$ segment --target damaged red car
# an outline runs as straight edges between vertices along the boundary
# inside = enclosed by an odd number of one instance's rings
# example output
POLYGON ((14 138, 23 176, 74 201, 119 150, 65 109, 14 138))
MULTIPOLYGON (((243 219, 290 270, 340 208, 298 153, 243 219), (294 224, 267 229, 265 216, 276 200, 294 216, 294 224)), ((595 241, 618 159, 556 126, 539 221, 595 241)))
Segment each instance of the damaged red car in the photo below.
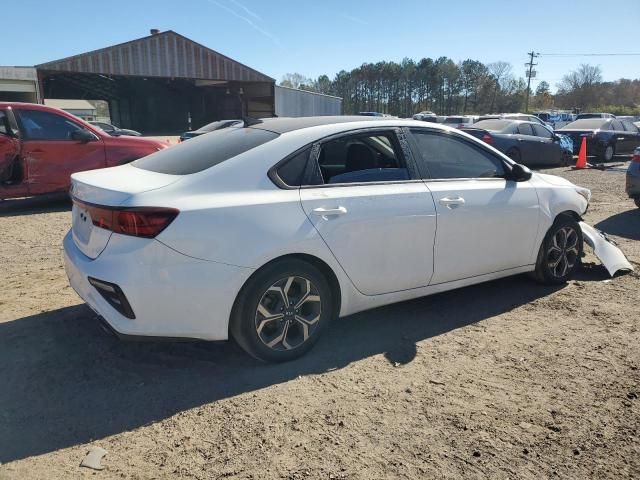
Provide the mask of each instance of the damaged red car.
POLYGON ((76 172, 120 165, 145 156, 167 147, 168 143, 137 137, 112 137, 99 129, 60 109, 37 104, 6 102, 0 102, 0 199, 13 198, 68 191, 70 184, 70 175, 76 172))

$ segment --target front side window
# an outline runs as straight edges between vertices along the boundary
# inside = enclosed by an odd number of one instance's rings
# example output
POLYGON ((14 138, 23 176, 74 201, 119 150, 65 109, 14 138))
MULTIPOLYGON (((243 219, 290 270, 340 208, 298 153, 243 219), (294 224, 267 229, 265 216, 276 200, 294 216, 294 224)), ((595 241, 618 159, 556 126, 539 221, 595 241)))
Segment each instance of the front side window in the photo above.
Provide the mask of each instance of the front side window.
POLYGON ((12 129, 10 128, 9 119, 6 113, 6 111, 2 110, 0 110, 0 134, 3 135, 11 135, 12 129))
POLYGON ((613 130, 618 131, 624 131, 624 129, 621 122, 618 120, 612 120, 611 122, 611 126, 613 130))
POLYGON ((533 128, 536 136, 544 138, 550 139, 554 136, 553 135, 549 130, 544 127, 540 125, 533 125, 533 128))
POLYGON ((21 129, 25 140, 72 140, 72 133, 84 129, 74 122, 64 116, 44 111, 36 110, 18 110, 18 117, 21 129))
POLYGON ((624 121, 622 122, 625 129, 627 131, 634 133, 638 133, 638 128, 632 123, 628 121, 624 121))
POLYGON ((320 151, 318 155, 318 164, 323 184, 331 184, 398 181, 408 180, 410 176, 402 158, 401 150, 393 133, 377 133, 350 135, 325 142, 320 147, 320 151))
POLYGON ((429 177, 433 179, 478 178, 505 178, 505 168, 503 162, 493 154, 465 140, 454 135, 416 130, 412 130, 413 136, 416 142, 419 155, 428 172, 429 177))

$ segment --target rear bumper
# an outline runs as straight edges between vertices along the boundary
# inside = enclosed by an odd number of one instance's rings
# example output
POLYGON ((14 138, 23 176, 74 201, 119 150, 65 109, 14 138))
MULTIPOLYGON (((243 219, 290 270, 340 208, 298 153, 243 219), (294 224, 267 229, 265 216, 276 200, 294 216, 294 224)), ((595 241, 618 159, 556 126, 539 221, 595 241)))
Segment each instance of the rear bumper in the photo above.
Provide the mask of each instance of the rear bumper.
POLYGON ((228 323, 233 303, 239 289, 254 270, 188 257, 174 251, 158 241, 141 239, 114 234, 106 248, 99 257, 93 260, 83 254, 76 246, 69 231, 63 240, 65 268, 70 284, 78 294, 109 326, 116 334, 123 336, 189 338, 209 340, 226 340, 228 336, 228 323), (135 319, 125 317, 106 301, 88 281, 88 276, 118 285, 125 294, 135 314, 135 319))

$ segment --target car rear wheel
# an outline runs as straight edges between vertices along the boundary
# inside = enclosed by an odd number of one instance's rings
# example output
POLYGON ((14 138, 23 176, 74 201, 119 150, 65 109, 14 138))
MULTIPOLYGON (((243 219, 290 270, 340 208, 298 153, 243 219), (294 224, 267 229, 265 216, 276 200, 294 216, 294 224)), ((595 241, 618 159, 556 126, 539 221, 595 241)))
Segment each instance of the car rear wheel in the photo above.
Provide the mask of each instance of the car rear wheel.
POLYGON ((268 362, 284 362, 300 357, 312 348, 335 311, 332 291, 326 279, 318 269, 306 262, 295 259, 289 259, 270 265, 255 274, 247 283, 238 296, 231 319, 230 330, 232 336, 245 351, 257 359, 268 362))
POLYGON ((561 166, 569 166, 573 164, 573 154, 567 151, 563 151, 561 161, 561 166))
POLYGON ((607 145, 604 151, 601 156, 602 160, 608 162, 612 160, 615 154, 615 149, 614 145, 610 144, 608 145, 607 145))
POLYGON ((539 251, 534 273, 534 277, 538 282, 546 284, 561 284, 566 282, 573 274, 579 266, 583 251, 583 236, 579 224, 572 218, 566 215, 560 215, 546 234, 539 251))
POLYGON ((518 148, 510 148, 506 153, 507 156, 517 163, 520 163, 521 159, 521 154, 518 148))

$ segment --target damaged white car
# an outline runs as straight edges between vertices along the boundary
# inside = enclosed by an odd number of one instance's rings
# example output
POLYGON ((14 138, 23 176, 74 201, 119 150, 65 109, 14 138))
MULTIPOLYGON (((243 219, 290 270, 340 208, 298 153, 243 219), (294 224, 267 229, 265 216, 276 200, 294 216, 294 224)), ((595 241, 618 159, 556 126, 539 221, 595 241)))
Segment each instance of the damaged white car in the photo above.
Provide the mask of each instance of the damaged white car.
POLYGON ((314 117, 257 120, 202 136, 123 166, 72 175, 73 227, 64 240, 66 268, 73 289, 120 335, 183 337, 220 341, 233 336, 249 354, 266 361, 288 361, 309 351, 331 319, 379 306, 529 271, 542 283, 564 283, 578 267, 583 249, 583 232, 579 223, 590 199, 590 191, 557 177, 533 173, 485 143, 456 129, 417 121, 369 117, 314 117))

